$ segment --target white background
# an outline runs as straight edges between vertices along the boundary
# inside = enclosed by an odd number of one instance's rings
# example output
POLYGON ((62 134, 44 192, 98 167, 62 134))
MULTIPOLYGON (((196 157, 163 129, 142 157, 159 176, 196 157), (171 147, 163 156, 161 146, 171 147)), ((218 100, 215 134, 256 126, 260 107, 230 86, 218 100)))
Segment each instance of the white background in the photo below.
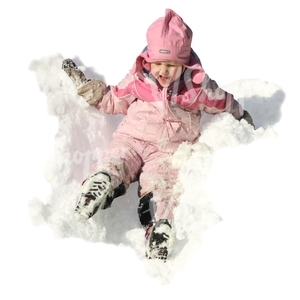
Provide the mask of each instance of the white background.
POLYGON ((214 0, 197 2, 197 8, 194 1, 165 1, 151 2, 111 0, 106 2, 96 1, 29 1, 2 2, 0 23, 1 41, 0 47, 2 70, 1 75, 1 192, 1 299, 97 299, 121 297, 136 299, 170 298, 179 299, 189 296, 193 298, 206 299, 299 299, 300 264, 299 259, 299 138, 298 126, 299 94, 298 89, 299 54, 298 31, 300 24, 295 1, 226 1, 214 0), (234 183, 248 205, 234 208, 242 211, 239 217, 225 204, 217 208, 226 215, 226 220, 205 232, 202 245, 185 268, 166 286, 147 276, 139 260, 131 250, 103 244, 87 244, 83 241, 70 239, 54 239, 49 228, 32 226, 27 210, 28 201, 33 197, 46 197, 51 190, 43 176, 45 165, 51 154, 57 127, 56 119, 48 115, 44 93, 40 92, 33 73, 28 69, 32 60, 58 53, 66 57, 78 57, 88 66, 92 66, 104 75, 107 82, 115 84, 121 80, 131 66, 136 56, 146 44, 145 31, 153 21, 164 15, 165 8, 172 8, 187 22, 194 32, 193 47, 200 57, 206 72, 222 86, 241 79, 257 78, 281 86, 286 95, 282 108, 282 118, 275 128, 279 135, 277 141, 263 142, 227 151, 243 152, 241 164, 233 166, 222 159, 222 154, 216 155, 208 184, 211 188, 221 178, 229 178, 221 183, 218 190, 212 188, 210 196, 213 202, 223 196, 222 190, 234 183), (255 209, 251 205, 251 199, 261 198, 261 215, 250 218, 255 209), (239 225, 248 222, 247 230, 241 230, 239 225), (230 223, 233 218, 235 226, 225 225, 230 223), (254 241, 246 245, 248 238, 254 241))

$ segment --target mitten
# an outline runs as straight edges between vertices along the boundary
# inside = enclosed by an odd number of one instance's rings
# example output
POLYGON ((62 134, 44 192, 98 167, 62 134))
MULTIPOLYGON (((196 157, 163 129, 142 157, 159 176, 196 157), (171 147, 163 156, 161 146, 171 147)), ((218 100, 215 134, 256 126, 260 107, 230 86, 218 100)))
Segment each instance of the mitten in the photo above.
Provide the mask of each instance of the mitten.
POLYGON ((243 119, 247 121, 248 123, 254 127, 255 130, 255 124, 254 126, 253 120, 251 116, 248 111, 244 110, 244 114, 243 115, 239 120, 239 121, 243 119))
POLYGON ((93 79, 88 81, 84 74, 71 59, 65 59, 62 64, 62 68, 67 74, 74 83, 77 88, 77 94, 85 99, 87 103, 95 107, 99 101, 101 101, 104 94, 106 90, 106 84, 99 80, 93 79))
POLYGON ((106 90, 106 84, 99 80, 93 79, 88 81, 77 90, 78 95, 82 96, 86 101, 86 102, 91 105, 96 107, 97 103, 101 101, 106 90))
POLYGON ((73 82, 77 88, 81 87, 87 80, 86 76, 84 74, 71 59, 65 59, 62 64, 62 68, 67 74, 73 82))

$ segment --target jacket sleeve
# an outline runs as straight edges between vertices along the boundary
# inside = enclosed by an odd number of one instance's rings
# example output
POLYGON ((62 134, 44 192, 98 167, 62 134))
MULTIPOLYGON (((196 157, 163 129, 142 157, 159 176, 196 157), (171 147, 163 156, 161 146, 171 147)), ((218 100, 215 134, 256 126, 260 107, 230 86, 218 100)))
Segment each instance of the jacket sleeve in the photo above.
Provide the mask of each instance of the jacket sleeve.
POLYGON ((214 80, 210 79, 206 73, 204 80, 201 84, 200 101, 199 109, 206 112, 210 114, 215 114, 223 112, 228 112, 232 114, 235 118, 239 120, 243 115, 244 111, 241 105, 235 100, 233 95, 220 88, 214 80))
POLYGON ((127 110, 131 103, 135 101, 136 97, 130 92, 129 84, 134 80, 134 75, 128 73, 124 79, 116 86, 108 86, 107 90, 101 101, 97 104, 96 108, 100 111, 105 113, 114 115, 119 114, 127 114, 127 110))

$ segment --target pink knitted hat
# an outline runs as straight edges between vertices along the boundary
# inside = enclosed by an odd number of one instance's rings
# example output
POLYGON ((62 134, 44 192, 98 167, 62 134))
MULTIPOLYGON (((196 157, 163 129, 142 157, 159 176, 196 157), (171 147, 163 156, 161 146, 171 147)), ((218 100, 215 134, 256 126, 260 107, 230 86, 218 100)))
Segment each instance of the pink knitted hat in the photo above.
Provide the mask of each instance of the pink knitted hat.
POLYGON ((170 9, 166 9, 165 17, 160 18, 157 20, 148 28, 147 35, 148 48, 146 52, 142 54, 147 62, 162 61, 172 60, 184 64, 188 64, 190 59, 192 36, 193 34, 191 29, 184 22, 180 16, 170 9))

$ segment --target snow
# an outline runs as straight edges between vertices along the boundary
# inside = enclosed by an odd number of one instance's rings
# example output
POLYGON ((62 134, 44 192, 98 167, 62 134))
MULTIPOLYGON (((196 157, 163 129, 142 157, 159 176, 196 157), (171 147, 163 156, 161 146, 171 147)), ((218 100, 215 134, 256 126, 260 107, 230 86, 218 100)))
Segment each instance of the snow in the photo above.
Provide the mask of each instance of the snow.
POLYGON ((4 15, 0 22, 2 39, 1 54, 4 70, 1 74, 2 89, 1 148, 2 215, 1 220, 1 299, 19 299, 27 297, 34 299, 111 299, 124 296, 133 299, 151 299, 155 297, 180 299, 189 295, 203 299, 299 299, 300 259, 299 230, 300 226, 298 180, 299 161, 298 124, 299 96, 297 76, 299 68, 299 46, 296 38, 300 24, 295 3, 291 0, 273 2, 258 0, 243 2, 214 0, 201 3, 198 11, 179 1, 160 0, 159 5, 140 7, 139 2, 114 0, 103 3, 92 1, 61 1, 41 2, 31 0, 2 3, 4 15), (126 195, 115 201, 110 209, 99 213, 87 223, 76 222, 73 213, 74 203, 78 194, 80 181, 100 152, 104 150, 120 118, 101 115, 81 101, 74 88, 60 68, 61 59, 70 57, 86 68, 86 75, 103 79, 110 84, 117 84, 130 68, 136 56, 146 44, 145 32, 150 24, 163 14, 168 6, 181 15, 194 31, 193 49, 197 52, 207 73, 228 91, 234 93, 236 97, 253 116, 257 129, 253 130, 246 122, 237 123, 230 115, 205 116, 202 121, 202 137, 196 145, 184 143, 174 157, 173 164, 181 169, 177 188, 182 194, 181 203, 176 212, 177 246, 173 255, 167 263, 145 260, 143 232, 138 223, 136 185, 132 185, 126 195))

